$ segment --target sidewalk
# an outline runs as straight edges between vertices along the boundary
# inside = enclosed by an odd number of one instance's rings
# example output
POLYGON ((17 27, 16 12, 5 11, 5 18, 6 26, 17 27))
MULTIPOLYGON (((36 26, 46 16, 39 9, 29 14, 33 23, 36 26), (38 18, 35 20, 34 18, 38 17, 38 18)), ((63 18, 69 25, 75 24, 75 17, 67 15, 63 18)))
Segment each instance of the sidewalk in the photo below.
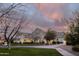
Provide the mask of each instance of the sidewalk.
POLYGON ((60 48, 64 50, 69 52, 70 53, 74 54, 75 56, 79 56, 79 52, 76 52, 72 50, 72 46, 69 46, 63 45, 58 48, 60 48))
POLYGON ((70 53, 69 52, 65 50, 60 48, 56 48, 56 50, 64 56, 76 56, 74 54, 70 53))

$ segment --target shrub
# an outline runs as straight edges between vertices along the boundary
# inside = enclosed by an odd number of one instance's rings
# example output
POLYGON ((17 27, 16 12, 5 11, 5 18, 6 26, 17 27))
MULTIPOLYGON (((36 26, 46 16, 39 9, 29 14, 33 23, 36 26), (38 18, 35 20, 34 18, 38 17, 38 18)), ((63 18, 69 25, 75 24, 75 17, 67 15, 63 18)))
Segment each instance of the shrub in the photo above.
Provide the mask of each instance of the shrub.
POLYGON ((56 38, 56 32, 52 30, 48 30, 44 38, 48 41, 53 40, 56 38))
POLYGON ((56 44, 56 41, 51 42, 54 44, 56 44))
POLYGON ((57 44, 60 44, 62 42, 57 41, 57 44))
POLYGON ((66 45, 75 45, 75 41, 74 37, 71 33, 67 33, 66 35, 65 33, 65 36, 64 40, 66 40, 66 45))
POLYGON ((74 51, 79 52, 79 45, 75 45, 77 46, 73 46, 72 49, 74 51))
POLYGON ((66 45, 72 45, 72 43, 68 42, 66 42, 66 45))

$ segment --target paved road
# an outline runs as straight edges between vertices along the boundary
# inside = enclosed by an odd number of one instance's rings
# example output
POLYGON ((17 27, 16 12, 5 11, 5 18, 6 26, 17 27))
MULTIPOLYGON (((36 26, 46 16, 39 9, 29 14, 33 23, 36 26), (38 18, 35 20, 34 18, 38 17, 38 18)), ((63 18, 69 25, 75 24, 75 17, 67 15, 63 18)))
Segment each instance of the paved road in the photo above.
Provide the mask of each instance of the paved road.
MULTIPOLYGON (((10 46, 13 48, 53 48, 54 49, 62 45, 60 44, 58 45, 46 45, 34 46, 10 46)), ((0 46, 0 48, 8 48, 5 46, 0 46)))

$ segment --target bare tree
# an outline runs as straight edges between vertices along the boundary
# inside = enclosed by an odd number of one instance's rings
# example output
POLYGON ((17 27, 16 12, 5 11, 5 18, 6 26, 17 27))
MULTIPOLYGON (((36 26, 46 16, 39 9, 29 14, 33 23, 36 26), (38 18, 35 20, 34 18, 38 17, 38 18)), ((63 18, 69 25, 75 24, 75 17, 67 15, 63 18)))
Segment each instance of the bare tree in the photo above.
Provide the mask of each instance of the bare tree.
POLYGON ((16 4, 12 3, 14 4, 12 4, 4 11, 5 12, 1 14, 0 18, 4 16, 10 12, 11 10, 15 8, 19 5, 20 5, 20 3, 16 4))
MULTIPOLYGON (((6 12, 3 12, 0 16, 0 23, 1 21, 0 25, 3 25, 1 27, 3 31, 4 37, 8 45, 8 48, 11 49, 11 41, 16 35, 18 33, 22 26, 23 21, 24 23, 23 16, 18 20, 16 19, 17 20, 12 20, 10 17, 11 13, 12 15, 11 11, 16 7, 21 4, 17 3, 19 4, 14 4, 14 3, 10 5, 5 11, 6 12)), ((18 18, 18 15, 17 16, 18 18)))
POLYGON ((65 25, 66 27, 67 25, 67 29, 68 31, 66 32, 71 32, 72 34, 73 30, 73 29, 75 25, 74 18, 73 17, 67 18, 66 17, 62 19, 62 20, 65 25))
POLYGON ((18 23, 17 21, 18 24, 13 26, 14 25, 9 25, 12 23, 5 24, 4 31, 4 36, 7 42, 9 50, 11 47, 10 48, 11 43, 11 39, 12 41, 13 39, 19 31, 21 29, 22 21, 21 19, 18 23))
POLYGON ((66 25, 67 25, 70 32, 71 33, 73 34, 75 26, 79 24, 79 11, 74 11, 76 12, 72 12, 72 17, 66 18, 63 19, 63 20, 65 24, 66 25))

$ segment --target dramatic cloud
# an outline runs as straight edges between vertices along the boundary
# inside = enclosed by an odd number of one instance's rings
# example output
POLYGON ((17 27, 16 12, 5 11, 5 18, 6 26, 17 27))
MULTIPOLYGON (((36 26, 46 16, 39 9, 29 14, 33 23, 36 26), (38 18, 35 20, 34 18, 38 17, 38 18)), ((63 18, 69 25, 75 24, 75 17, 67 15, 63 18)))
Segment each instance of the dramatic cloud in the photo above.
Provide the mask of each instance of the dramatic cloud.
POLYGON ((48 4, 50 3, 42 3, 44 4, 40 3, 42 4, 25 4, 27 5, 23 8, 21 9, 25 10, 25 13, 28 18, 28 20, 30 20, 31 21, 28 26, 25 26, 25 31, 27 29, 28 32, 30 32, 34 30, 34 29, 38 27, 39 28, 43 29, 45 31, 50 28, 52 28, 54 30, 61 32, 65 31, 65 33, 68 29, 68 26, 64 24, 66 23, 61 19, 64 17, 70 17, 72 15, 72 11, 78 10, 79 9, 78 5, 79 7, 79 4, 69 4, 55 3, 54 4, 52 3, 48 4))
POLYGON ((63 16, 62 12, 61 12, 64 7, 65 4, 37 4, 37 8, 46 16, 51 19, 48 20, 52 19, 53 20, 61 20, 59 19, 63 17, 63 16))
POLYGON ((64 17, 68 18, 68 17, 72 16, 72 11, 79 10, 79 4, 69 4, 55 3, 42 3, 38 4, 40 3, 35 4, 29 3, 31 4, 27 3, 29 4, 23 4, 26 5, 20 8, 18 6, 17 11, 19 12, 25 16, 26 18, 25 17, 26 20, 24 26, 23 31, 27 32, 31 32, 36 28, 38 27, 39 28, 43 29, 45 31, 49 29, 49 28, 53 28, 51 29, 61 32, 69 30, 68 29, 66 24, 65 26, 65 22, 61 19, 64 17), (27 22, 28 20, 30 23, 28 25, 26 24, 27 22))

